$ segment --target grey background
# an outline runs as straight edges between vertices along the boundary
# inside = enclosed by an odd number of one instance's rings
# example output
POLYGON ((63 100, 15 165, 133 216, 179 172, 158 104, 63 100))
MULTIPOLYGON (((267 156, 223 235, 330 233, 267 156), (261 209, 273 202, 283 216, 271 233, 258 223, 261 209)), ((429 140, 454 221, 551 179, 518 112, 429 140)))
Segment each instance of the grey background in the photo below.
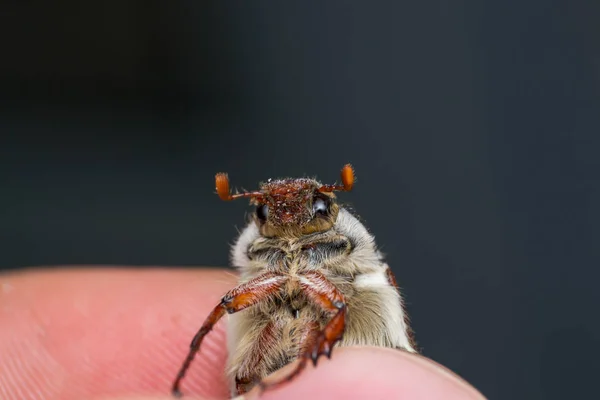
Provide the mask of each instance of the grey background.
POLYGON ((334 182, 343 163, 353 162, 359 179, 354 191, 340 196, 355 207, 382 246, 405 292, 417 337, 425 354, 455 370, 492 399, 565 399, 591 395, 598 349, 599 183, 598 153, 600 121, 600 2, 528 1, 319 2, 298 4, 179 1, 70 2, 15 2, 0 5, 2 49, 0 68, 0 183, 0 267, 4 269, 60 264, 227 265, 229 247, 250 208, 243 202, 223 203, 214 195, 213 173, 227 170, 234 186, 251 189, 268 177, 307 175, 334 182))

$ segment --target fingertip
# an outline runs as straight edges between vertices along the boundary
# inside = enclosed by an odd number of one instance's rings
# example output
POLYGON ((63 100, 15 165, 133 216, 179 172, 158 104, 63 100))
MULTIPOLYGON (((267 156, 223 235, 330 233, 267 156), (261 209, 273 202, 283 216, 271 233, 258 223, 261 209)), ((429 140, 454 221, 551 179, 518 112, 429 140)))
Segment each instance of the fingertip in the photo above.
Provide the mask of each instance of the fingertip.
MULTIPOLYGON (((260 396, 260 400, 283 399, 304 399, 308 398, 312 400, 338 398, 351 399, 427 398, 450 400, 477 400, 486 399, 478 391, 452 372, 421 356, 391 349, 371 347, 335 348, 331 360, 321 357, 316 368, 309 365, 303 373, 292 381, 265 392, 260 396)), ((288 365, 267 378, 267 382, 272 382, 280 379, 290 373, 295 365, 288 365)), ((259 392, 256 388, 246 395, 246 400, 255 400, 259 392)))

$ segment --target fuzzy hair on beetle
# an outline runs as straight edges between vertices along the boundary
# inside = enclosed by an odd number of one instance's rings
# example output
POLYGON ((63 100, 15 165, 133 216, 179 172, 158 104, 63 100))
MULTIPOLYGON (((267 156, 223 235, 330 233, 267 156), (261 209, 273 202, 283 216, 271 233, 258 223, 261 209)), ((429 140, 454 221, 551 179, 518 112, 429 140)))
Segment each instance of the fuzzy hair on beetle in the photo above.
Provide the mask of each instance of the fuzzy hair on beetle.
POLYGON ((180 385, 205 336, 225 314, 229 314, 227 374, 233 396, 242 395, 257 385, 264 391, 290 381, 304 370, 309 360, 316 366, 320 355, 331 356, 334 346, 377 346, 416 352, 415 346, 400 292, 392 271, 377 248, 373 237, 359 220, 338 202, 334 192, 351 191, 356 178, 352 166, 348 164, 341 169, 341 185, 329 185, 307 178, 268 180, 256 191, 231 194, 228 176, 224 173, 216 174, 216 192, 222 200, 228 201, 246 197, 256 208, 251 220, 242 231, 232 249, 231 258, 240 275, 239 285, 225 294, 204 322, 191 342, 189 352, 172 386, 172 395, 181 396, 180 385), (277 381, 266 383, 263 378, 297 359, 296 367, 289 375, 277 381))

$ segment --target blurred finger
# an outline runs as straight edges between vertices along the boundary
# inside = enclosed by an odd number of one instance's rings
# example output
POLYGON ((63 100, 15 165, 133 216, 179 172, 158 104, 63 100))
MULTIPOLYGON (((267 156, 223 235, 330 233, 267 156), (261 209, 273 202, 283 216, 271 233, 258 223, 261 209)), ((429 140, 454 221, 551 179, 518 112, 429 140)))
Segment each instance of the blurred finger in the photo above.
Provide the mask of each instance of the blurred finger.
MULTIPOLYGON (((322 356, 316 369, 310 363, 306 370, 293 381, 293 385, 283 385, 270 391, 266 391, 260 396, 260 400, 288 399, 309 399, 313 400, 328 399, 425 399, 448 400, 478 400, 485 399, 480 393, 452 372, 423 357, 392 349, 368 347, 336 348, 330 361, 322 356)), ((293 365, 289 365, 267 378, 267 382, 280 379, 291 372, 293 365)), ((245 396, 246 400, 257 399, 259 390, 255 388, 245 396)))
MULTIPOLYGON (((88 399, 103 395, 169 395, 170 386, 187 352, 189 342, 208 314, 226 291, 235 285, 235 277, 230 273, 212 270, 164 270, 84 269, 34 271, 0 276, 0 398, 8 400, 49 399, 55 400, 88 399)), ((223 376, 226 353, 224 324, 220 323, 207 337, 183 384, 184 393, 193 393, 208 398, 228 398, 228 392, 223 376)))

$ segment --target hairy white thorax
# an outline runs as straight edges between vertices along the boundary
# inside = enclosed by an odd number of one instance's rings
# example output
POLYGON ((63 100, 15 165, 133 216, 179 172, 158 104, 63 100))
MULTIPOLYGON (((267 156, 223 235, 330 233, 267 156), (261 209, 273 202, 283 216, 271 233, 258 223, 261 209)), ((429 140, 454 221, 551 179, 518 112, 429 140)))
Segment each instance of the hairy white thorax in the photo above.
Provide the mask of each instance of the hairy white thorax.
MULTIPOLYGON (((315 234, 315 237, 324 234, 342 238, 350 243, 351 250, 331 263, 326 262, 312 267, 325 275, 346 296, 348 319, 343 339, 337 346, 367 345, 396 348, 411 352, 417 351, 413 347, 401 296, 397 288, 392 285, 388 276, 389 267, 376 247, 374 238, 360 221, 344 208, 340 207, 336 221, 330 232, 315 234)), ((242 231, 231 251, 232 264, 241 272, 241 283, 258 276, 263 266, 248 257, 248 249, 258 242, 265 240, 261 235, 256 224, 253 220, 242 231)), ((252 316, 244 311, 230 315, 228 325, 229 373, 234 375, 246 348, 240 344, 253 327, 252 316)), ((302 280, 301 271, 295 276, 290 272, 290 279, 302 280)))

